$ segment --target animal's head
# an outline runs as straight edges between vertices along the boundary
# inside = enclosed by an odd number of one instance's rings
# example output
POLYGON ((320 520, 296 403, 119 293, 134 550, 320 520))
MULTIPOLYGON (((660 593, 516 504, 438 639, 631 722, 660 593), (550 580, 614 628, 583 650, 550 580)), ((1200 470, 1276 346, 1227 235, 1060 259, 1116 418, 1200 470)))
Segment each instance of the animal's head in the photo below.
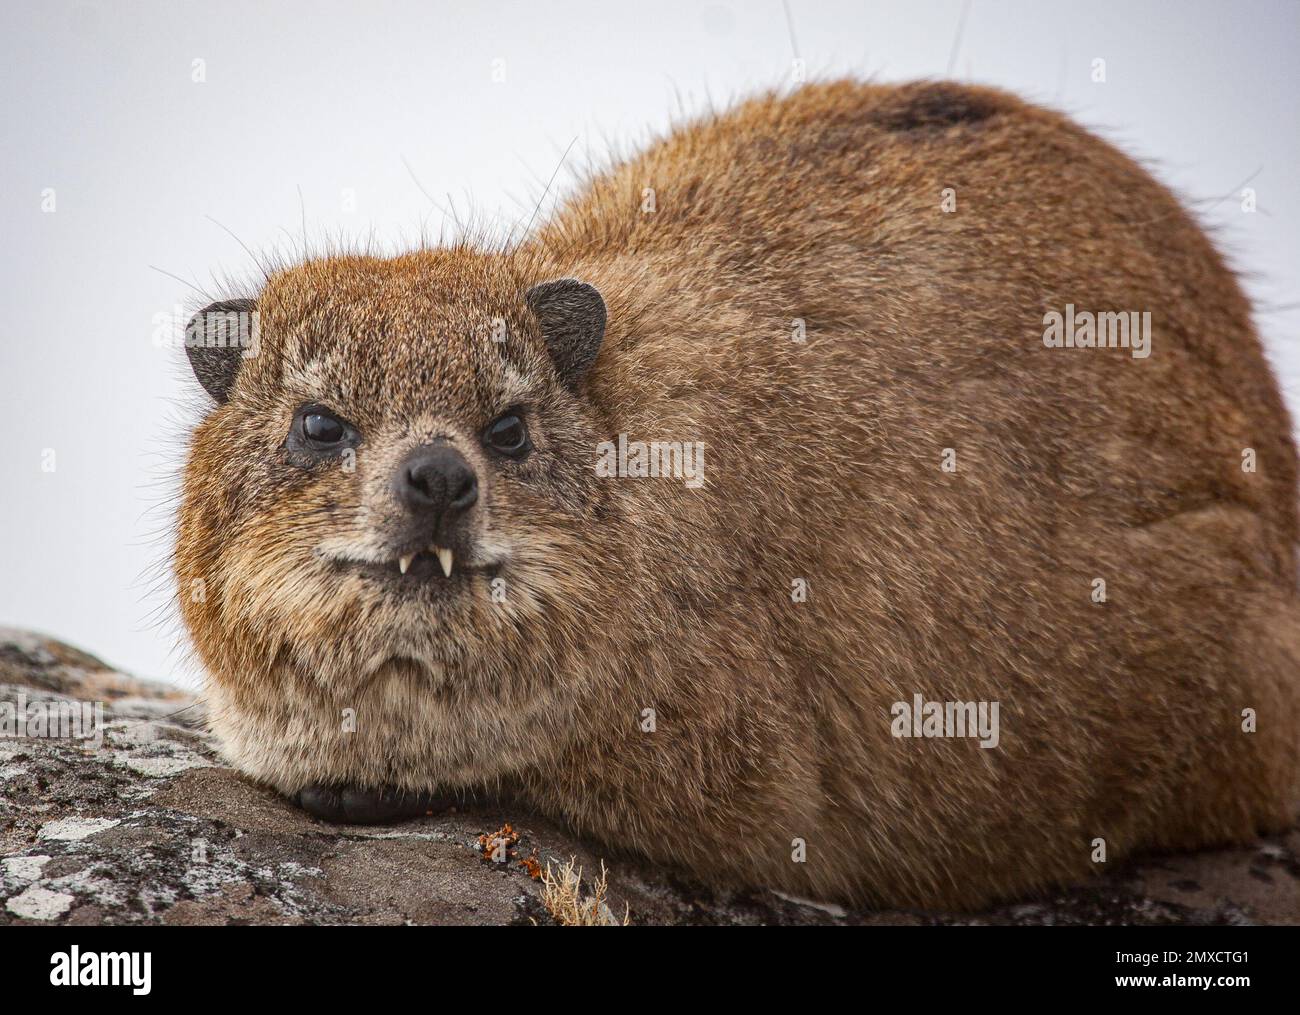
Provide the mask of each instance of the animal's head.
POLYGON ((254 299, 213 304, 190 321, 185 343, 196 376, 216 404, 195 432, 186 473, 176 563, 182 609, 207 661, 233 643, 247 652, 289 658, 322 680, 358 681, 389 660, 411 660, 438 676, 446 669, 489 664, 502 644, 529 639, 531 626, 549 622, 551 606, 597 580, 589 534, 606 495, 593 470, 594 448, 603 437, 581 389, 605 334, 606 307, 596 288, 572 279, 523 278, 507 258, 454 249, 384 259, 345 257, 316 261, 275 274, 254 299))

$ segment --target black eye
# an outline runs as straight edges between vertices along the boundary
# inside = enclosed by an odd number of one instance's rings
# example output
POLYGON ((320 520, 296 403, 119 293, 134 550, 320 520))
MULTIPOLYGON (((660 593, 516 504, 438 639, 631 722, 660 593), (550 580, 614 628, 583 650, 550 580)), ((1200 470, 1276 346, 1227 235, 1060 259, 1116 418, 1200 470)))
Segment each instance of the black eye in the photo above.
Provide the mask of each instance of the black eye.
POLYGON ((335 451, 340 445, 356 443, 358 436, 353 427, 320 406, 310 406, 301 410, 288 445, 307 451, 335 451))
POLYGON ((315 412, 305 416, 303 422, 304 435, 310 440, 320 444, 335 444, 342 440, 346 432, 342 423, 333 417, 323 413, 315 412))
POLYGON ((495 451, 505 455, 520 457, 530 449, 527 427, 517 415, 507 413, 489 425, 484 434, 484 442, 495 451))

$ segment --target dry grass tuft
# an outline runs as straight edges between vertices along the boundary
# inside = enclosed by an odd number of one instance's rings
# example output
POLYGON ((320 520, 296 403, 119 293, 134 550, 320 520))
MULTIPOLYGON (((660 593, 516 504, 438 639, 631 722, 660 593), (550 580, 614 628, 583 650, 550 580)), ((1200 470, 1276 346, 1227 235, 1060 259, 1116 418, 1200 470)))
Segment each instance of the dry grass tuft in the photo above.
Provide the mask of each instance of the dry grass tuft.
POLYGON ((584 895, 582 888, 582 869, 575 867, 576 856, 567 863, 554 869, 549 861, 542 875, 543 889, 542 901, 546 908, 558 923, 564 926, 627 926, 630 922, 630 912, 626 906, 621 923, 606 902, 607 884, 607 873, 602 860, 600 877, 592 884, 590 895, 584 895))

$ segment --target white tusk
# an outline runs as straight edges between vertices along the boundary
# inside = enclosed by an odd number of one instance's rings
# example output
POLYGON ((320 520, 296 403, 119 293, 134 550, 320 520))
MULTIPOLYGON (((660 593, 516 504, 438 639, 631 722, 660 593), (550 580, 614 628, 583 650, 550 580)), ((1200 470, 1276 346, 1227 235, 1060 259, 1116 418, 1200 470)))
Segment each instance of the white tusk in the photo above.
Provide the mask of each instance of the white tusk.
POLYGON ((448 548, 442 548, 440 547, 436 549, 436 553, 445 577, 450 578, 453 568, 453 551, 448 548))
POLYGON ((401 556, 399 559, 399 567, 400 573, 404 575, 407 571, 415 555, 411 554, 409 555, 401 556))

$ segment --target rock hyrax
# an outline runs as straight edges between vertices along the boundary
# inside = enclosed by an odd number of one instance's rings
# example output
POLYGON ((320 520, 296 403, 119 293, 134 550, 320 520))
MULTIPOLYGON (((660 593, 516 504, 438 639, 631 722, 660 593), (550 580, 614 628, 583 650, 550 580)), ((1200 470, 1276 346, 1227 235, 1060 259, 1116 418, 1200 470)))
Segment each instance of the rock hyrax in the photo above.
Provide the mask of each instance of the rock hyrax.
POLYGON ((376 821, 419 807, 438 794, 506 794, 601 843, 717 881, 859 904, 970 907, 1081 877, 1134 851, 1235 842, 1291 822, 1297 797, 1300 637, 1296 600, 1296 456, 1287 415, 1238 285, 1194 220, 1135 162, 1057 114, 985 88, 836 82, 758 98, 683 128, 588 183, 530 238, 502 249, 463 244, 391 257, 331 256, 273 272, 260 291, 196 318, 188 356, 215 405, 193 434, 174 561, 184 616, 208 674, 212 721, 235 765, 328 818, 376 821), (255 344, 213 342, 211 319, 255 310, 255 344))

